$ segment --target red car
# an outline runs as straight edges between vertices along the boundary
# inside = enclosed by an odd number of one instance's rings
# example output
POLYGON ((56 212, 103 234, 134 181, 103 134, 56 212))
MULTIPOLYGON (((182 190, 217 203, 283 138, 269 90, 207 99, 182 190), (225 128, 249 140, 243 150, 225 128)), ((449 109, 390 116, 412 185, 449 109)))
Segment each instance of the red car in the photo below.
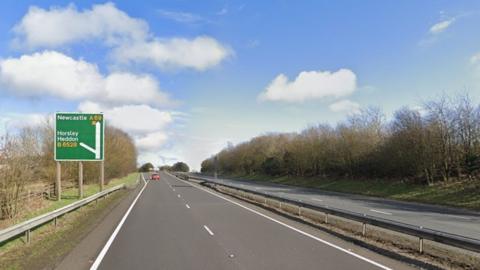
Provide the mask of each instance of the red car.
POLYGON ((152 174, 150 179, 153 180, 160 180, 160 175, 155 173, 153 174, 152 174))

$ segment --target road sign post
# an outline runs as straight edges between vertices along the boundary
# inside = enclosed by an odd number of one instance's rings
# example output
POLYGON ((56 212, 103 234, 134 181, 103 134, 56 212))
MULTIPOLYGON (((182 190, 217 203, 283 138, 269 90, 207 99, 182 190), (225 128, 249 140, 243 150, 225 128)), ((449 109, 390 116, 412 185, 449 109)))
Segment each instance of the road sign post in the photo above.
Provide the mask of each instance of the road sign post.
POLYGON ((83 198, 83 164, 81 160, 78 165, 79 165, 79 177, 78 181, 79 197, 80 199, 83 198))
POLYGON ((102 159, 101 163, 100 176, 100 191, 103 191, 104 187, 104 162, 102 159))
POLYGON ((104 180, 104 129, 105 125, 104 118, 102 113, 55 113, 55 149, 54 153, 57 164, 57 192, 58 190, 57 198, 61 199, 61 185, 60 176, 61 172, 60 165, 60 161, 79 161, 79 196, 83 198, 83 161, 101 161, 100 172, 100 190, 103 190, 104 180))
POLYGON ((61 200, 61 165, 59 161, 57 161, 56 164, 56 177, 55 190, 57 202, 61 200))

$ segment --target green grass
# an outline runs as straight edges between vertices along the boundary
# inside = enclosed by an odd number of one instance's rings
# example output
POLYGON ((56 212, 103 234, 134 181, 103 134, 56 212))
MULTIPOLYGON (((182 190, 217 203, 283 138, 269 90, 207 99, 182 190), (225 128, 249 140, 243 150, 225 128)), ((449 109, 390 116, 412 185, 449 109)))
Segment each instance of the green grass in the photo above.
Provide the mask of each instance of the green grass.
POLYGON ((279 177, 275 177, 260 175, 246 176, 234 175, 233 178, 249 179, 259 181, 265 181, 282 184, 306 187, 316 188, 324 190, 373 196, 392 199, 442 205, 480 210, 480 181, 461 181, 445 183, 438 183, 431 186, 394 181, 380 180, 376 179, 370 180, 334 179, 327 179, 311 177, 289 177, 285 176, 279 177))
MULTIPOLYGON (((59 201, 52 200, 44 201, 42 207, 19 216, 9 225, 17 224, 37 216, 47 213, 65 206, 79 200, 78 193, 78 188, 71 188, 62 192, 62 199, 59 201)), ((124 177, 112 179, 106 186, 105 184, 105 189, 113 187, 121 184, 125 184, 128 186, 134 185, 138 178, 138 173, 132 173, 124 177)), ((84 186, 84 198, 95 194, 100 191, 99 184, 88 184, 84 186)))
MULTIPOLYGON (((23 235, 0 244, 0 269, 15 269, 24 268, 19 266, 24 263, 19 260, 15 259, 17 252, 22 253, 31 250, 21 256, 40 257, 56 256, 65 252, 61 250, 55 250, 55 254, 51 254, 45 255, 43 251, 47 248, 51 248, 52 243, 60 241, 64 235, 64 231, 46 224, 34 230, 33 234, 33 238, 35 242, 35 248, 29 249, 25 244, 23 235), (4 255, 9 252, 9 256, 4 255)), ((62 201, 46 200, 41 208, 24 214, 15 219, 13 224, 17 224, 34 217, 57 209, 79 200, 77 188, 65 190, 62 194, 62 201)), ((125 177, 113 179, 105 186, 105 189, 113 187, 122 184, 129 186, 134 186, 138 178, 138 173, 132 173, 125 177)), ((73 227, 80 225, 74 223, 75 217, 80 217, 84 215, 82 213, 90 211, 84 209, 92 209, 89 205, 67 214, 67 219, 61 218, 62 222, 59 226, 62 227, 66 225, 73 227)), ((89 184, 84 186, 84 197, 88 197, 100 191, 98 184, 89 184)), ((100 210, 105 204, 105 200, 101 200, 99 204, 100 210)), ((73 248, 70 244, 66 243, 64 247, 73 248)), ((117 197, 116 192, 110 197, 117 197)))
POLYGON ((125 189, 114 193, 104 200, 100 200, 98 204, 90 204, 66 215, 60 218, 56 227, 50 224, 46 224, 32 231, 32 239, 30 244, 25 244, 23 236, 0 245, 0 269, 53 269, 56 264, 84 238, 104 215, 110 211, 123 196, 129 193, 125 189))

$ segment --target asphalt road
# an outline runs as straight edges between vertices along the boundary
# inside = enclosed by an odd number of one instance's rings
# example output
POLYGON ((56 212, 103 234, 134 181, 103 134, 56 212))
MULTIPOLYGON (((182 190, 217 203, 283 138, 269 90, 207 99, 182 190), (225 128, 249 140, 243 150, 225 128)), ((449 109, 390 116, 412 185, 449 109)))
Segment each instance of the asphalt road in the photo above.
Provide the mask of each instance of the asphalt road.
POLYGON ((343 241, 311 227, 277 215, 268 211, 215 193, 209 190, 188 183, 161 172, 161 181, 149 181, 119 226, 107 243, 97 258, 93 268, 104 269, 289 269, 412 269, 406 265, 343 241))
POLYGON ((324 191, 317 189, 296 187, 272 183, 266 183, 258 181, 241 180, 223 179, 224 178, 214 179, 213 177, 201 176, 207 178, 212 181, 220 183, 224 183, 246 189, 269 193, 274 195, 296 200, 300 200, 314 205, 327 206, 392 220, 426 228, 459 235, 476 239, 480 239, 480 212, 470 211, 441 206, 407 202, 364 196, 324 191))

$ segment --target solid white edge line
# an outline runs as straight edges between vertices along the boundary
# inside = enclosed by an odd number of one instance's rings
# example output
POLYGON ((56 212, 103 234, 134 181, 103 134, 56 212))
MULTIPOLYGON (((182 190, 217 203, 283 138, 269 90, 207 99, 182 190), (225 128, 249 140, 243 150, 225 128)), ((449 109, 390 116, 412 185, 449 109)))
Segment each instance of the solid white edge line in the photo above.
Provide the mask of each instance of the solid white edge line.
POLYGON ((324 202, 323 201, 322 199, 312 198, 311 197, 312 200, 320 202, 324 202))
POLYGON ((243 205, 222 196, 214 193, 204 188, 196 186, 188 182, 185 182, 196 188, 204 191, 227 201, 243 208, 249 211, 259 215, 270 220, 295 231, 303 235, 313 239, 331 247, 344 252, 359 259, 369 263, 385 270, 393 270, 390 268, 374 261, 355 253, 322 239, 282 222, 243 205))
POLYGON ((369 209, 370 211, 382 214, 388 215, 392 215, 392 213, 382 211, 373 209, 369 209))
POLYGON ((99 254, 94 262, 90 268, 90 270, 96 270, 99 266, 107 252, 109 248, 113 242, 116 236, 120 230, 129 214, 139 198, 148 184, 148 181, 143 187, 134 200, 120 221, 112 234, 99 254))
POLYGON ((212 236, 215 234, 205 225, 203 226, 208 233, 212 236))

